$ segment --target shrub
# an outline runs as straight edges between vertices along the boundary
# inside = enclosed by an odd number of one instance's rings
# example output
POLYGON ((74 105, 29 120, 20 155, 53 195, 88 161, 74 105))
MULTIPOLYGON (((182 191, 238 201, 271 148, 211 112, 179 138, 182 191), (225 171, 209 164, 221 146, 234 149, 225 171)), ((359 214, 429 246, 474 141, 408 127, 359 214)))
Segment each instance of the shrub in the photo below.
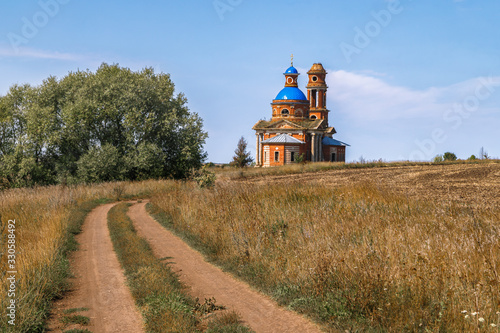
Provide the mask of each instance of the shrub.
POLYGON ((434 163, 438 163, 443 162, 444 159, 442 155, 438 155, 434 157, 433 161, 434 163))
POLYGON ((192 171, 192 177, 191 177, 200 187, 201 188, 210 188, 214 186, 215 186, 216 177, 215 173, 209 171, 207 167, 203 167, 202 169, 192 171))
POLYGON ((457 160, 457 156, 455 154, 450 152, 445 152, 447 153, 444 153, 443 157, 444 161, 455 161, 457 160))

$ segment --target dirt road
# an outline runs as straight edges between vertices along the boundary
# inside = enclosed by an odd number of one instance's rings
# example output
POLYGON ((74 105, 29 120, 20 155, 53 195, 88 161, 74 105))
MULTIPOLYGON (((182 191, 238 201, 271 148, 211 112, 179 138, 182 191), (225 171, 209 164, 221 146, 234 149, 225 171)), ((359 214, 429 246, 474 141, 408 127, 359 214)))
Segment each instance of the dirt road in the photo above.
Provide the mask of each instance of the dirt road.
POLYGON ((175 262, 171 266, 180 276, 180 280, 191 288, 191 294, 195 297, 199 297, 201 301, 206 298, 215 297, 218 304, 224 305, 228 310, 235 310, 241 316, 245 323, 258 333, 265 332, 279 333, 284 332, 320 332, 318 327, 299 315, 281 308, 272 300, 251 289, 248 285, 235 279, 230 275, 205 261, 201 254, 187 246, 181 239, 175 236, 148 215, 145 209, 146 201, 132 206, 129 210, 129 216, 134 222, 134 226, 142 237, 147 239, 157 257, 172 257, 171 261, 175 262))
MULTIPOLYGON (((90 325, 84 327, 95 333, 130 332, 138 333, 144 332, 142 318, 135 306, 134 301, 125 283, 125 277, 113 249, 107 224, 107 214, 114 204, 107 204, 94 209, 87 217, 84 224, 82 233, 76 237, 80 246, 79 251, 75 252, 71 264, 75 277, 72 281, 73 289, 65 298, 55 304, 56 316, 49 324, 49 331, 61 332, 63 328, 60 319, 64 310, 79 308, 88 308, 88 311, 81 311, 74 313, 90 317, 90 325)), ((64 330, 74 328, 76 326, 66 326, 64 330)))

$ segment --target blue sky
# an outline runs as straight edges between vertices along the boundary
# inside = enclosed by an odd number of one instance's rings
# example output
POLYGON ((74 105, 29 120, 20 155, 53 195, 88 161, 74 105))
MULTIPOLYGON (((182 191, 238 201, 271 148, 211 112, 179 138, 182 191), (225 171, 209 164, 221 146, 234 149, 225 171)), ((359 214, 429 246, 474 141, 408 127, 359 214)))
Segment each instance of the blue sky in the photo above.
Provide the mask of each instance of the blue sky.
POLYGON ((259 119, 270 118, 272 100, 284 85, 283 71, 290 65, 290 54, 295 54, 294 66, 300 70, 299 85, 305 92, 306 72, 316 62, 321 62, 328 71, 330 121, 339 132, 333 137, 352 144, 347 153, 347 161, 363 159, 406 160, 428 160, 447 151, 455 152, 459 158, 466 158, 484 148, 492 156, 500 157, 500 19, 500 2, 496 0, 473 1, 469 0, 352 0, 276 0, 188 0, 110 1, 43 0, 39 1, 10 1, 1 5, 0 38, 0 96, 16 83, 40 84, 49 75, 61 77, 78 69, 96 70, 102 62, 113 63, 136 70, 148 66, 171 75, 178 92, 184 92, 189 102, 189 108, 201 116, 209 136, 206 147, 211 162, 229 162, 240 136, 246 137, 253 154, 255 150, 255 136, 251 128, 259 119))

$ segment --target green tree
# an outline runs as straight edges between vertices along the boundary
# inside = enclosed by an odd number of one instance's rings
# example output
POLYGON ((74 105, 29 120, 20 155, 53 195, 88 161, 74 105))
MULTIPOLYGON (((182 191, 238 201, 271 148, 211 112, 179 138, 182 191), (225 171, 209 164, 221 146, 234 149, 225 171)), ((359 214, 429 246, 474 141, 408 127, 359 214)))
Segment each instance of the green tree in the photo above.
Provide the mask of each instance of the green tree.
POLYGON ((84 71, 71 72, 59 80, 51 76, 38 87, 14 85, 5 96, 0 97, 0 163, 9 167, 0 169, 0 177, 6 178, 11 184, 49 184, 70 179, 86 181, 121 178, 128 179, 139 179, 165 177, 185 178, 194 169, 200 168, 206 157, 203 146, 207 137, 201 118, 187 108, 187 101, 183 94, 175 94, 175 87, 168 74, 156 74, 150 67, 138 72, 103 63, 96 72, 84 71), (90 171, 90 156, 99 156, 111 152, 111 147, 115 147, 119 162, 119 175, 97 176, 90 171))
POLYGON ((253 158, 250 156, 250 152, 247 151, 247 143, 243 136, 241 137, 238 142, 237 147, 235 151, 235 154, 231 163, 234 166, 241 168, 248 166, 249 164, 253 162, 253 158))
POLYGON ((443 160, 446 161, 455 161, 457 160, 457 156, 453 153, 449 152, 445 152, 443 156, 443 160))
POLYGON ((106 144, 103 146, 92 147, 86 154, 81 157, 77 163, 78 169, 78 178, 82 181, 88 183, 111 181, 123 180, 128 168, 123 162, 122 158, 117 148, 110 144, 106 144))

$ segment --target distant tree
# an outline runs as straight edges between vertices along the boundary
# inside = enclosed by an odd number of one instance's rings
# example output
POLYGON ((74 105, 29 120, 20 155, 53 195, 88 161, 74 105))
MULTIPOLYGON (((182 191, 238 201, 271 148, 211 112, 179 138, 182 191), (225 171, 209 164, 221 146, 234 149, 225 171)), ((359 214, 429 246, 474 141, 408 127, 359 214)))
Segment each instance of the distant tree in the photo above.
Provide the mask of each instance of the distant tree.
POLYGON ((434 163, 438 163, 443 162, 443 159, 444 161, 443 155, 438 155, 434 157, 433 161, 434 163))
POLYGON ((457 160, 457 156, 453 153, 449 152, 445 152, 443 156, 443 160, 446 161, 455 161, 457 160))
POLYGON ((481 160, 482 159, 488 159, 491 157, 487 154, 489 153, 483 148, 485 147, 481 147, 479 154, 481 160))
POLYGON ((477 159, 475 155, 471 155, 468 159, 469 161, 473 161, 477 159))
POLYGON ((250 156, 250 152, 247 151, 247 143, 243 136, 241 137, 238 142, 237 147, 235 151, 235 154, 231 163, 231 165, 241 168, 248 166, 249 164, 253 162, 253 158, 250 156))

